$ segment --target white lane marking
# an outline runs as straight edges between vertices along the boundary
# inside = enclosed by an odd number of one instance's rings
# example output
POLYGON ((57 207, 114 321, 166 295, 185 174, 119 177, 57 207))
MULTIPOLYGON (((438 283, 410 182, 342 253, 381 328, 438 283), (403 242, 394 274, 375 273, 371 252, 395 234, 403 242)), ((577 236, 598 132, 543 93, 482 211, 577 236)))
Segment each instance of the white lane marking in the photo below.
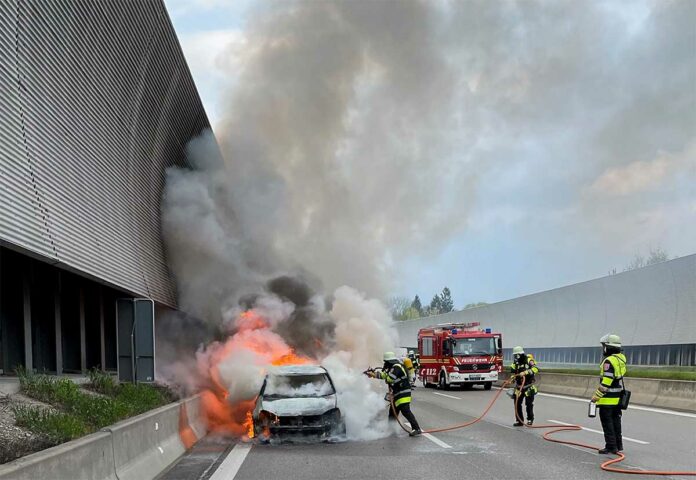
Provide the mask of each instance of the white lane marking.
MULTIPOLYGON (((624 436, 621 437, 625 440, 641 444, 646 445, 650 444, 650 442, 639 440, 624 436)), ((598 430, 593 429, 581 426, 582 429, 591 432, 603 435, 603 432, 598 430)), ((555 420, 547 420, 550 422, 561 425, 567 426, 574 425, 571 424, 555 420)))
POLYGON ((230 452, 210 478, 210 480, 233 480, 251 449, 253 445, 244 443, 238 443, 230 452))
POLYGON ((461 400, 462 398, 454 396, 441 393, 435 392, 431 392, 436 395, 442 396, 453 399, 461 400))
POLYGON ((428 433, 421 434, 436 444, 443 448, 448 449, 452 448, 451 446, 434 436, 428 433))
MULTIPOLYGON (((430 434, 428 433, 423 433, 422 435, 430 440, 443 448, 452 448, 451 446, 430 434)), ((410 428, 412 428, 411 424, 408 422, 404 422, 404 425, 406 425, 410 428)))
MULTIPOLYGON (((630 405, 628 410, 637 410, 680 416, 691 418, 696 418, 696 414, 686 412, 676 411, 652 407, 641 406, 635 405, 630 405)), ((537 395, 555 398, 587 403, 589 399, 580 398, 556 394, 542 393, 537 393, 537 395)), ((495 387, 499 389, 501 387, 495 387)))

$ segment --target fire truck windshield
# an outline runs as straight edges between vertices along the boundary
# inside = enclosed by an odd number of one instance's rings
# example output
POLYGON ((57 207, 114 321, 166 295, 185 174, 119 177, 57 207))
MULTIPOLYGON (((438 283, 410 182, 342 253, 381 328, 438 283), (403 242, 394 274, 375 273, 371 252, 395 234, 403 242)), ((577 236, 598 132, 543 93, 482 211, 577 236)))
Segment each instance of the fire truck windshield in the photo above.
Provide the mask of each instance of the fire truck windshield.
POLYGON ((456 339, 456 343, 453 348, 453 355, 463 356, 474 355, 496 355, 496 344, 494 338, 483 338, 475 337, 473 338, 460 338, 456 339))

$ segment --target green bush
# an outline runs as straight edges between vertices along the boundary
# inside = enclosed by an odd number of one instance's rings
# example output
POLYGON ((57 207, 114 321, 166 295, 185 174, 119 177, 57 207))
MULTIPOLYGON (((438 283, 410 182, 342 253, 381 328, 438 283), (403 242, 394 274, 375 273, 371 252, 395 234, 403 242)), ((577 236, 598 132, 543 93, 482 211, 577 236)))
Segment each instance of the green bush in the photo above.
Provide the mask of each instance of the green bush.
POLYGON ((94 368, 88 372, 89 380, 89 386, 95 391, 102 394, 111 396, 115 395, 117 388, 117 384, 115 380, 111 375, 96 368, 94 368))
POLYGON ((90 431, 81 419, 73 415, 61 412, 56 412, 44 407, 33 405, 17 405, 12 407, 13 412, 15 416, 16 424, 26 428, 45 437, 50 443, 57 444, 77 438, 84 435, 90 431))
POLYGON ((61 409, 59 413, 40 407, 22 407, 17 410, 17 423, 35 432, 46 436, 57 443, 106 427, 130 416, 137 415, 169 403, 172 400, 155 386, 146 384, 117 384, 110 375, 92 369, 89 373, 90 382, 87 387, 101 395, 90 394, 69 379, 39 374, 31 374, 24 371, 18 371, 22 393, 28 396, 61 409))
POLYGON ((153 409, 163 405, 169 403, 159 391, 151 385, 143 384, 134 385, 132 384, 120 384, 116 396, 116 400, 128 406, 130 415, 136 415, 153 409))

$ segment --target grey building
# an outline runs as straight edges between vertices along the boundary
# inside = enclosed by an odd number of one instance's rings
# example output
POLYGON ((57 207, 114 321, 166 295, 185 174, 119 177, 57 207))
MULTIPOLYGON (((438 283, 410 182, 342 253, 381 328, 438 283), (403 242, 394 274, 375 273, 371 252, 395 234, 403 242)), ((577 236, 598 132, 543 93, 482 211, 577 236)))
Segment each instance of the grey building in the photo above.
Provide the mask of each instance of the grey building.
POLYGON ((115 305, 118 298, 148 297, 160 308, 176 308, 176 289, 166 264, 160 229, 160 202, 167 166, 186 166, 184 147, 189 140, 210 126, 163 1, 3 0, 0 6, 0 370, 9 373, 17 366, 48 372, 78 372, 94 366, 116 369, 115 305))
POLYGON ((509 362, 512 346, 521 345, 539 361, 546 364, 598 365, 601 360, 601 351, 597 340, 606 333, 615 333, 621 336, 628 362, 634 365, 647 365, 696 366, 696 254, 658 264, 593 280, 475 308, 414 320, 395 323, 402 347, 416 347, 418 329, 442 323, 458 323, 479 322, 482 327, 489 327, 503 335, 505 357, 509 362))

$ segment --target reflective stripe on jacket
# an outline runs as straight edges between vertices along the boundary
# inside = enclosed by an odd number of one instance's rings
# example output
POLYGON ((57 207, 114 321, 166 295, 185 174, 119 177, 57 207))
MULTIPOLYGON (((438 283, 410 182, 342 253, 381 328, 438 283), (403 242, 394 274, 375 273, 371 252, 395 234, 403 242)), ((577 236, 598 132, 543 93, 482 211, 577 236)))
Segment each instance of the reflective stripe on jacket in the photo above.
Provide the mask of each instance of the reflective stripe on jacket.
MULTIPOLYGON (((510 366, 510 372, 514 375, 526 372, 525 379, 524 384, 525 382, 525 390, 535 383, 535 374, 539 372, 536 362, 531 358, 529 356, 525 356, 525 360, 520 363, 513 362, 510 366)), ((516 382, 518 386, 522 384, 522 378, 517 377, 516 382)))
POLYGON ((403 365, 395 362, 389 370, 383 370, 381 373, 381 378, 385 380, 392 393, 395 406, 411 402, 411 388, 408 375, 403 365))
POLYGON ((615 406, 619 404, 621 393, 623 390, 623 385, 621 380, 625 375, 627 371, 626 364, 626 356, 622 353, 608 355, 600 365, 600 384, 594 394, 598 398, 597 405, 602 406, 615 406))

